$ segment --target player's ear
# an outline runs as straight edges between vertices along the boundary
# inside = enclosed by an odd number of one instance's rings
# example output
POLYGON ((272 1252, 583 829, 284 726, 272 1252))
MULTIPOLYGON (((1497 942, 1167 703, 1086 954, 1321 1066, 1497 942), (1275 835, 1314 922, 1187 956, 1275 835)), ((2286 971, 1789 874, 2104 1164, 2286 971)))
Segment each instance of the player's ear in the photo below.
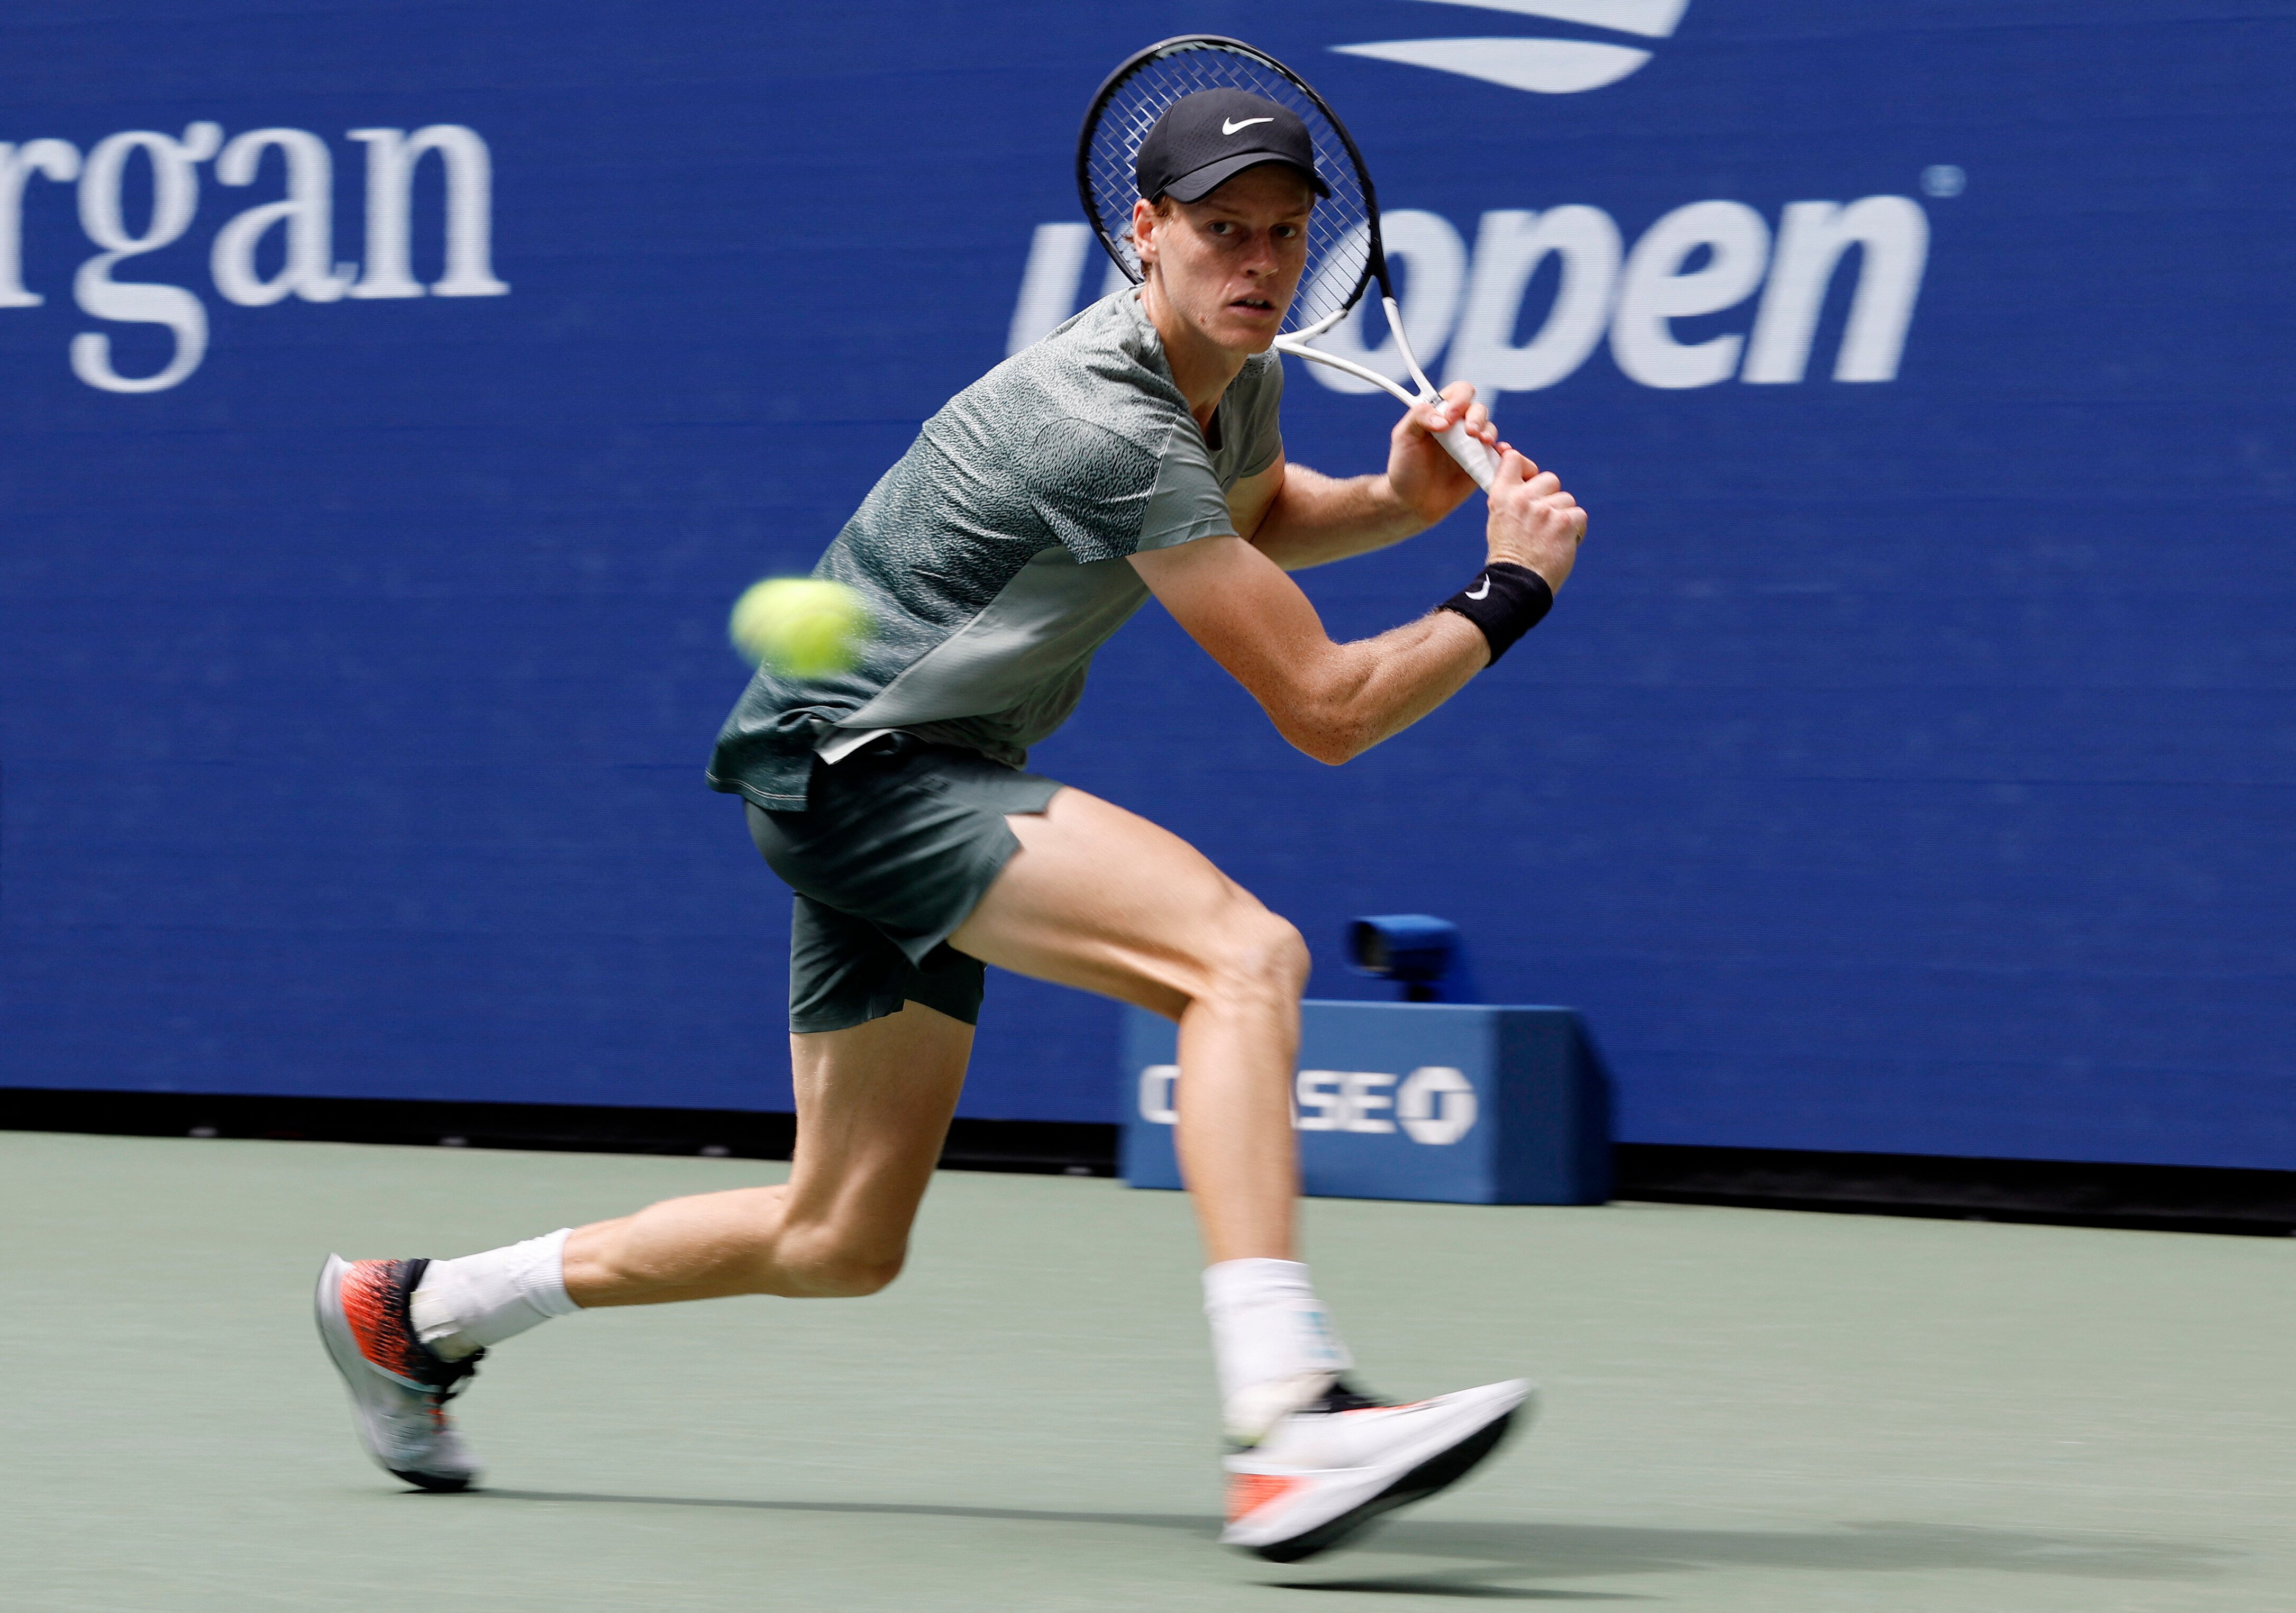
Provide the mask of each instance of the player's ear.
POLYGON ((1144 270, 1155 262, 1154 231, 1165 216, 1154 204, 1144 198, 1136 201, 1132 219, 1132 243, 1144 270))

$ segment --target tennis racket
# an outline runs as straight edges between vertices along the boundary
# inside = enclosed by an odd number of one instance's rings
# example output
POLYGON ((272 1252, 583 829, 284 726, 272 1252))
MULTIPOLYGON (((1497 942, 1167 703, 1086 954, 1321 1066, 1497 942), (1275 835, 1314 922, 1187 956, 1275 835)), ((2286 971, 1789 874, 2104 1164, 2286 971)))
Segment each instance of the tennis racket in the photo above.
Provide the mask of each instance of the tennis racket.
MULTIPOLYGON (((1344 372, 1386 391, 1406 405, 1436 401, 1439 395, 1417 362, 1404 328, 1383 251, 1374 187, 1359 150, 1339 119, 1312 87, 1273 57, 1239 41, 1212 35, 1170 38, 1141 51, 1116 70, 1098 91, 1083 122, 1077 155, 1078 184, 1084 209, 1104 250, 1136 284, 1144 274, 1130 241, 1137 187, 1134 163, 1140 145, 1166 109, 1186 95, 1214 88, 1242 89, 1288 108, 1304 121, 1314 142, 1318 174, 1332 193, 1311 211, 1306 267, 1274 348, 1279 351, 1344 372), (1362 364, 1308 345, 1352 311, 1374 282, 1379 286, 1386 318, 1417 391, 1362 364)), ((1469 432, 1463 418, 1436 438, 1486 491, 1498 467, 1493 453, 1469 432)))

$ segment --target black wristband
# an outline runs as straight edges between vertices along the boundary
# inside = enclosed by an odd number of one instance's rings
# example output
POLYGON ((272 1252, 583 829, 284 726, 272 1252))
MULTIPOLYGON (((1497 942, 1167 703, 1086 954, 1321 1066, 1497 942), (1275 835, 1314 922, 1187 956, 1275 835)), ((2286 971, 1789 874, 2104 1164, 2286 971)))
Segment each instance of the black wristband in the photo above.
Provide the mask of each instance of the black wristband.
POLYGON ((1511 562, 1496 562, 1488 567, 1472 585, 1447 600, 1439 607, 1466 618, 1484 634, 1489 647, 1489 664, 1495 664, 1513 643, 1540 622, 1553 606, 1554 594, 1545 578, 1534 570, 1511 562))

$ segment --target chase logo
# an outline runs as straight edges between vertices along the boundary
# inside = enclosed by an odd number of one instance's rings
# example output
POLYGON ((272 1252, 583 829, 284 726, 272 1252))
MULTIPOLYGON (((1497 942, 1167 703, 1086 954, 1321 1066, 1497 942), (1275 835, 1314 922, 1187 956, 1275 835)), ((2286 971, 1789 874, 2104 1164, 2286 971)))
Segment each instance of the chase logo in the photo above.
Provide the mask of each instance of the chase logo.
MULTIPOLYGON (((1554 1007, 1310 1000, 1301 1003, 1300 1051, 1289 1086, 1301 1189, 1308 1195, 1463 1203, 1590 1203, 1606 1197, 1610 1156, 1608 1077, 1578 1013, 1554 1007)), ((1173 1023, 1136 1008, 1123 1018, 1119 1157, 1122 1177, 1135 1187, 1175 1190, 1185 1186, 1176 1144, 1180 1076, 1173 1023)))
MULTIPOLYGON (((1416 1143, 1432 1146, 1454 1146, 1474 1128, 1480 1112, 1473 1084, 1460 1069, 1427 1065, 1401 1078, 1391 1073, 1301 1069, 1294 1082, 1294 1127, 1300 1132, 1337 1132, 1376 1135, 1402 1133, 1416 1143)), ((1139 1118, 1152 1125, 1172 1126, 1177 1122, 1174 1094, 1180 1069, 1174 1064, 1156 1064, 1143 1068, 1137 1083, 1139 1118)))
MULTIPOLYGON (((1569 94, 1601 88, 1633 74, 1651 60, 1651 51, 1621 44, 1574 38, 1499 37, 1420 38, 1335 45, 1338 53, 1392 61, 1481 80, 1538 94, 1569 94)), ((1689 0, 1432 0, 1437 3, 1558 20, 1654 40, 1671 37, 1689 0)))

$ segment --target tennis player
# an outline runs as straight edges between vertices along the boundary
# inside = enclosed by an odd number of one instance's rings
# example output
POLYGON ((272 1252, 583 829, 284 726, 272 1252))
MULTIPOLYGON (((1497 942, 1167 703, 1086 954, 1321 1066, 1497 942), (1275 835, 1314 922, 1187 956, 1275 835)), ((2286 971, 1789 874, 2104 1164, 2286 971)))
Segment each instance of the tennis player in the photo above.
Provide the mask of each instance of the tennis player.
POLYGON ((318 1321, 375 1462, 422 1489, 463 1489, 478 1471, 444 1410, 488 1347, 574 1311, 754 1294, 801 1298, 871 1295, 897 1276, 964 1080, 988 963, 1150 1008, 1178 1022, 1177 1146, 1206 1247, 1205 1298, 1229 1443, 1227 1542, 1287 1561, 1326 1547, 1377 1512, 1434 1492, 1488 1453, 1530 1389, 1518 1380, 1389 1407, 1349 1388, 1350 1358, 1296 1257, 1291 1090, 1308 954, 1299 933, 1179 838, 1113 805, 1025 770, 1026 752, 1070 715, 1093 653, 1152 594, 1308 756, 1340 765, 1435 709, 1541 619, 1571 569, 1587 517, 1555 479, 1503 445, 1463 385, 1398 422, 1383 472, 1339 480, 1286 462, 1277 423, 1283 371, 1270 348, 1303 271, 1309 213, 1324 189, 1304 125, 1284 107, 1236 90, 1210 90, 1173 104, 1139 150, 1134 236, 1145 282, 1095 304, 955 397, 872 491, 815 569, 865 595, 878 627, 851 671, 802 681, 760 671, 719 734, 709 781, 744 798, 748 827, 769 865, 794 888, 790 1024, 799 1128, 787 1184, 701 1194, 455 1260, 328 1258, 317 1289, 318 1321), (1430 435, 1461 420, 1503 459, 1488 499, 1488 561, 1450 601, 1374 639, 1335 643, 1287 571, 1382 548, 1442 520, 1473 487, 1430 435))

